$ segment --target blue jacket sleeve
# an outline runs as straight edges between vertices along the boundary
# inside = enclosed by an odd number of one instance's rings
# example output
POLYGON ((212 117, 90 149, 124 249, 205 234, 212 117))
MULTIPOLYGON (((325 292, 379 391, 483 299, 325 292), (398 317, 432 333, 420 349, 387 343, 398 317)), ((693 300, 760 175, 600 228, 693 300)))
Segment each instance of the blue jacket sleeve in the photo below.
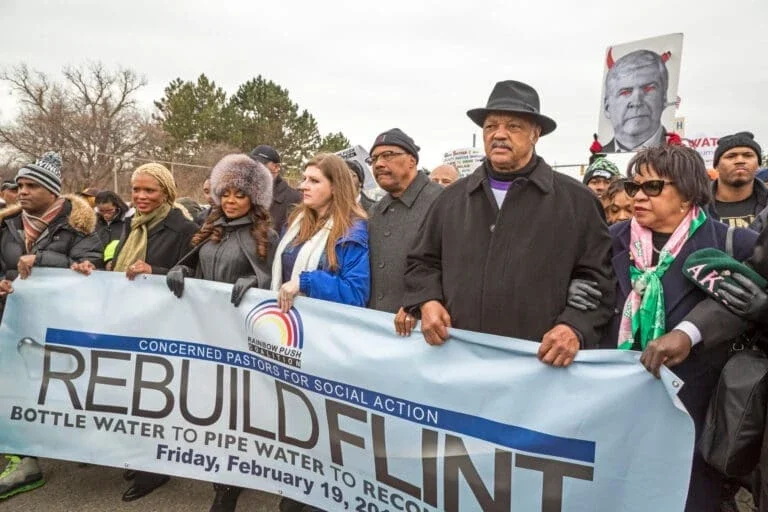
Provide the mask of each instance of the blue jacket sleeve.
POLYGON ((327 270, 318 270, 300 273, 300 291, 309 297, 361 307, 365 307, 369 299, 370 291, 370 279, 369 254, 367 245, 354 240, 350 240, 336 246, 336 253, 339 264, 338 273, 332 273, 327 270))

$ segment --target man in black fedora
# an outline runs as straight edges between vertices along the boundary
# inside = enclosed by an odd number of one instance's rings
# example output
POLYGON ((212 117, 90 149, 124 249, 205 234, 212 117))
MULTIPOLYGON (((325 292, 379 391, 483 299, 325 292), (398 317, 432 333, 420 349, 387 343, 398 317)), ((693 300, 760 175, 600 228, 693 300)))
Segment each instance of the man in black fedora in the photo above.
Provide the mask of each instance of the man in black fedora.
POLYGON ((420 313, 424 337, 429 344, 440 345, 448 339, 452 327, 542 342, 538 356, 544 363, 556 366, 569 366, 580 348, 596 346, 601 330, 613 313, 615 283, 611 262, 611 241, 599 201, 585 186, 569 177, 555 172, 534 150, 539 137, 555 131, 556 122, 540 113, 538 93, 531 87, 516 80, 496 83, 485 108, 467 111, 469 118, 482 128, 486 158, 473 174, 449 187, 436 199, 419 232, 407 263, 405 304, 410 311, 420 313), (599 308, 586 313, 566 304, 568 284, 575 277, 595 282, 602 295, 599 308))

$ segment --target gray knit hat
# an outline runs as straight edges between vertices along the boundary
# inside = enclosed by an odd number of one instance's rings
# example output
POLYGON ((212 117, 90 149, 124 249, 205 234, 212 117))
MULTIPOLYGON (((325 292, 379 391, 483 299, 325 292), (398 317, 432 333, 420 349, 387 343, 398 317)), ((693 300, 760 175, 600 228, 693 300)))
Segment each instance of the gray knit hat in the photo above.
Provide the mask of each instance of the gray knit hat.
POLYGON ((20 169, 17 174, 15 179, 17 182, 19 178, 25 178, 36 182, 57 196, 61 195, 61 184, 62 186, 61 172, 62 160, 60 155, 55 152, 46 152, 43 156, 34 163, 28 164, 20 169))
POLYGON ((222 158, 213 168, 210 175, 211 187, 211 196, 216 205, 221 205, 221 197, 224 191, 231 187, 240 190, 249 196, 253 205, 260 206, 268 212, 272 202, 273 184, 273 177, 265 165, 244 154, 231 154, 222 158))

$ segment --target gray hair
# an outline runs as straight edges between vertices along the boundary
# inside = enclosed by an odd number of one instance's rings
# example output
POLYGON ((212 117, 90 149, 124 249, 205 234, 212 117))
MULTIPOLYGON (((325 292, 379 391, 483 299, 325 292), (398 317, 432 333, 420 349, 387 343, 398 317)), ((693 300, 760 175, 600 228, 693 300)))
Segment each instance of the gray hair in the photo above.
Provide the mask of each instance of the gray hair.
POLYGON ((667 94, 669 79, 669 74, 666 65, 660 56, 655 52, 648 50, 637 50, 618 59, 613 66, 608 71, 605 81, 605 87, 604 106, 607 106, 609 95, 609 89, 612 89, 612 84, 621 76, 633 74, 637 69, 648 67, 655 67, 659 75, 663 93, 664 103, 666 106, 667 100, 667 94))

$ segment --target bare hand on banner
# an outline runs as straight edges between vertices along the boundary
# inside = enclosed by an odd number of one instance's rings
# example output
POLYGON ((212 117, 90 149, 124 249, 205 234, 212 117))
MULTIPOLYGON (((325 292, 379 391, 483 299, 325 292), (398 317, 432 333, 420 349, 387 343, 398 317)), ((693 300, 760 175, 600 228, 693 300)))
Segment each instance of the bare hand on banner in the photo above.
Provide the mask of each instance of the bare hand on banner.
POLYGON ((451 319, 449 313, 439 301, 433 300, 422 304, 420 308, 421 314, 422 332, 427 343, 431 345, 442 345, 447 339, 449 335, 448 329, 451 327, 451 319))
POLYGON ((91 262, 85 259, 85 261, 73 263, 70 268, 75 271, 82 274, 86 275, 90 275, 95 268, 95 265, 91 262))
POLYGON ((3 297, 9 294, 13 293, 12 281, 5 279, 0 281, 0 297, 3 297))
POLYGON ((687 334, 681 330, 673 329, 673 330, 650 342, 649 342, 641 356, 641 362, 649 372, 653 374, 656 378, 660 378, 660 369, 662 365, 672 367, 684 361, 690 353, 692 346, 691 340, 687 334))
POLYGON ((298 296, 300 292, 300 283, 296 280, 291 280, 284 283, 280 288, 278 295, 278 305, 285 314, 290 310, 293 305, 296 296, 298 296))
POLYGON ((148 264, 141 260, 136 261, 136 262, 129 266, 126 272, 126 275, 129 280, 134 280, 137 275, 144 274, 152 274, 152 267, 148 264))
POLYGON ((31 275, 32 269, 36 259, 36 255, 32 254, 28 254, 20 257, 17 265, 17 269, 19 273, 19 277, 22 279, 26 279, 31 275))
POLYGON ((567 367, 572 363, 580 347, 580 342, 578 337, 574 331, 570 326, 563 324, 559 324, 543 335, 538 353, 539 360, 546 364, 557 367, 567 367))
POLYGON ((398 335, 403 336, 410 336, 417 323, 416 319, 413 315, 406 313, 403 307, 401 307, 396 315, 394 319, 395 329, 398 335))

